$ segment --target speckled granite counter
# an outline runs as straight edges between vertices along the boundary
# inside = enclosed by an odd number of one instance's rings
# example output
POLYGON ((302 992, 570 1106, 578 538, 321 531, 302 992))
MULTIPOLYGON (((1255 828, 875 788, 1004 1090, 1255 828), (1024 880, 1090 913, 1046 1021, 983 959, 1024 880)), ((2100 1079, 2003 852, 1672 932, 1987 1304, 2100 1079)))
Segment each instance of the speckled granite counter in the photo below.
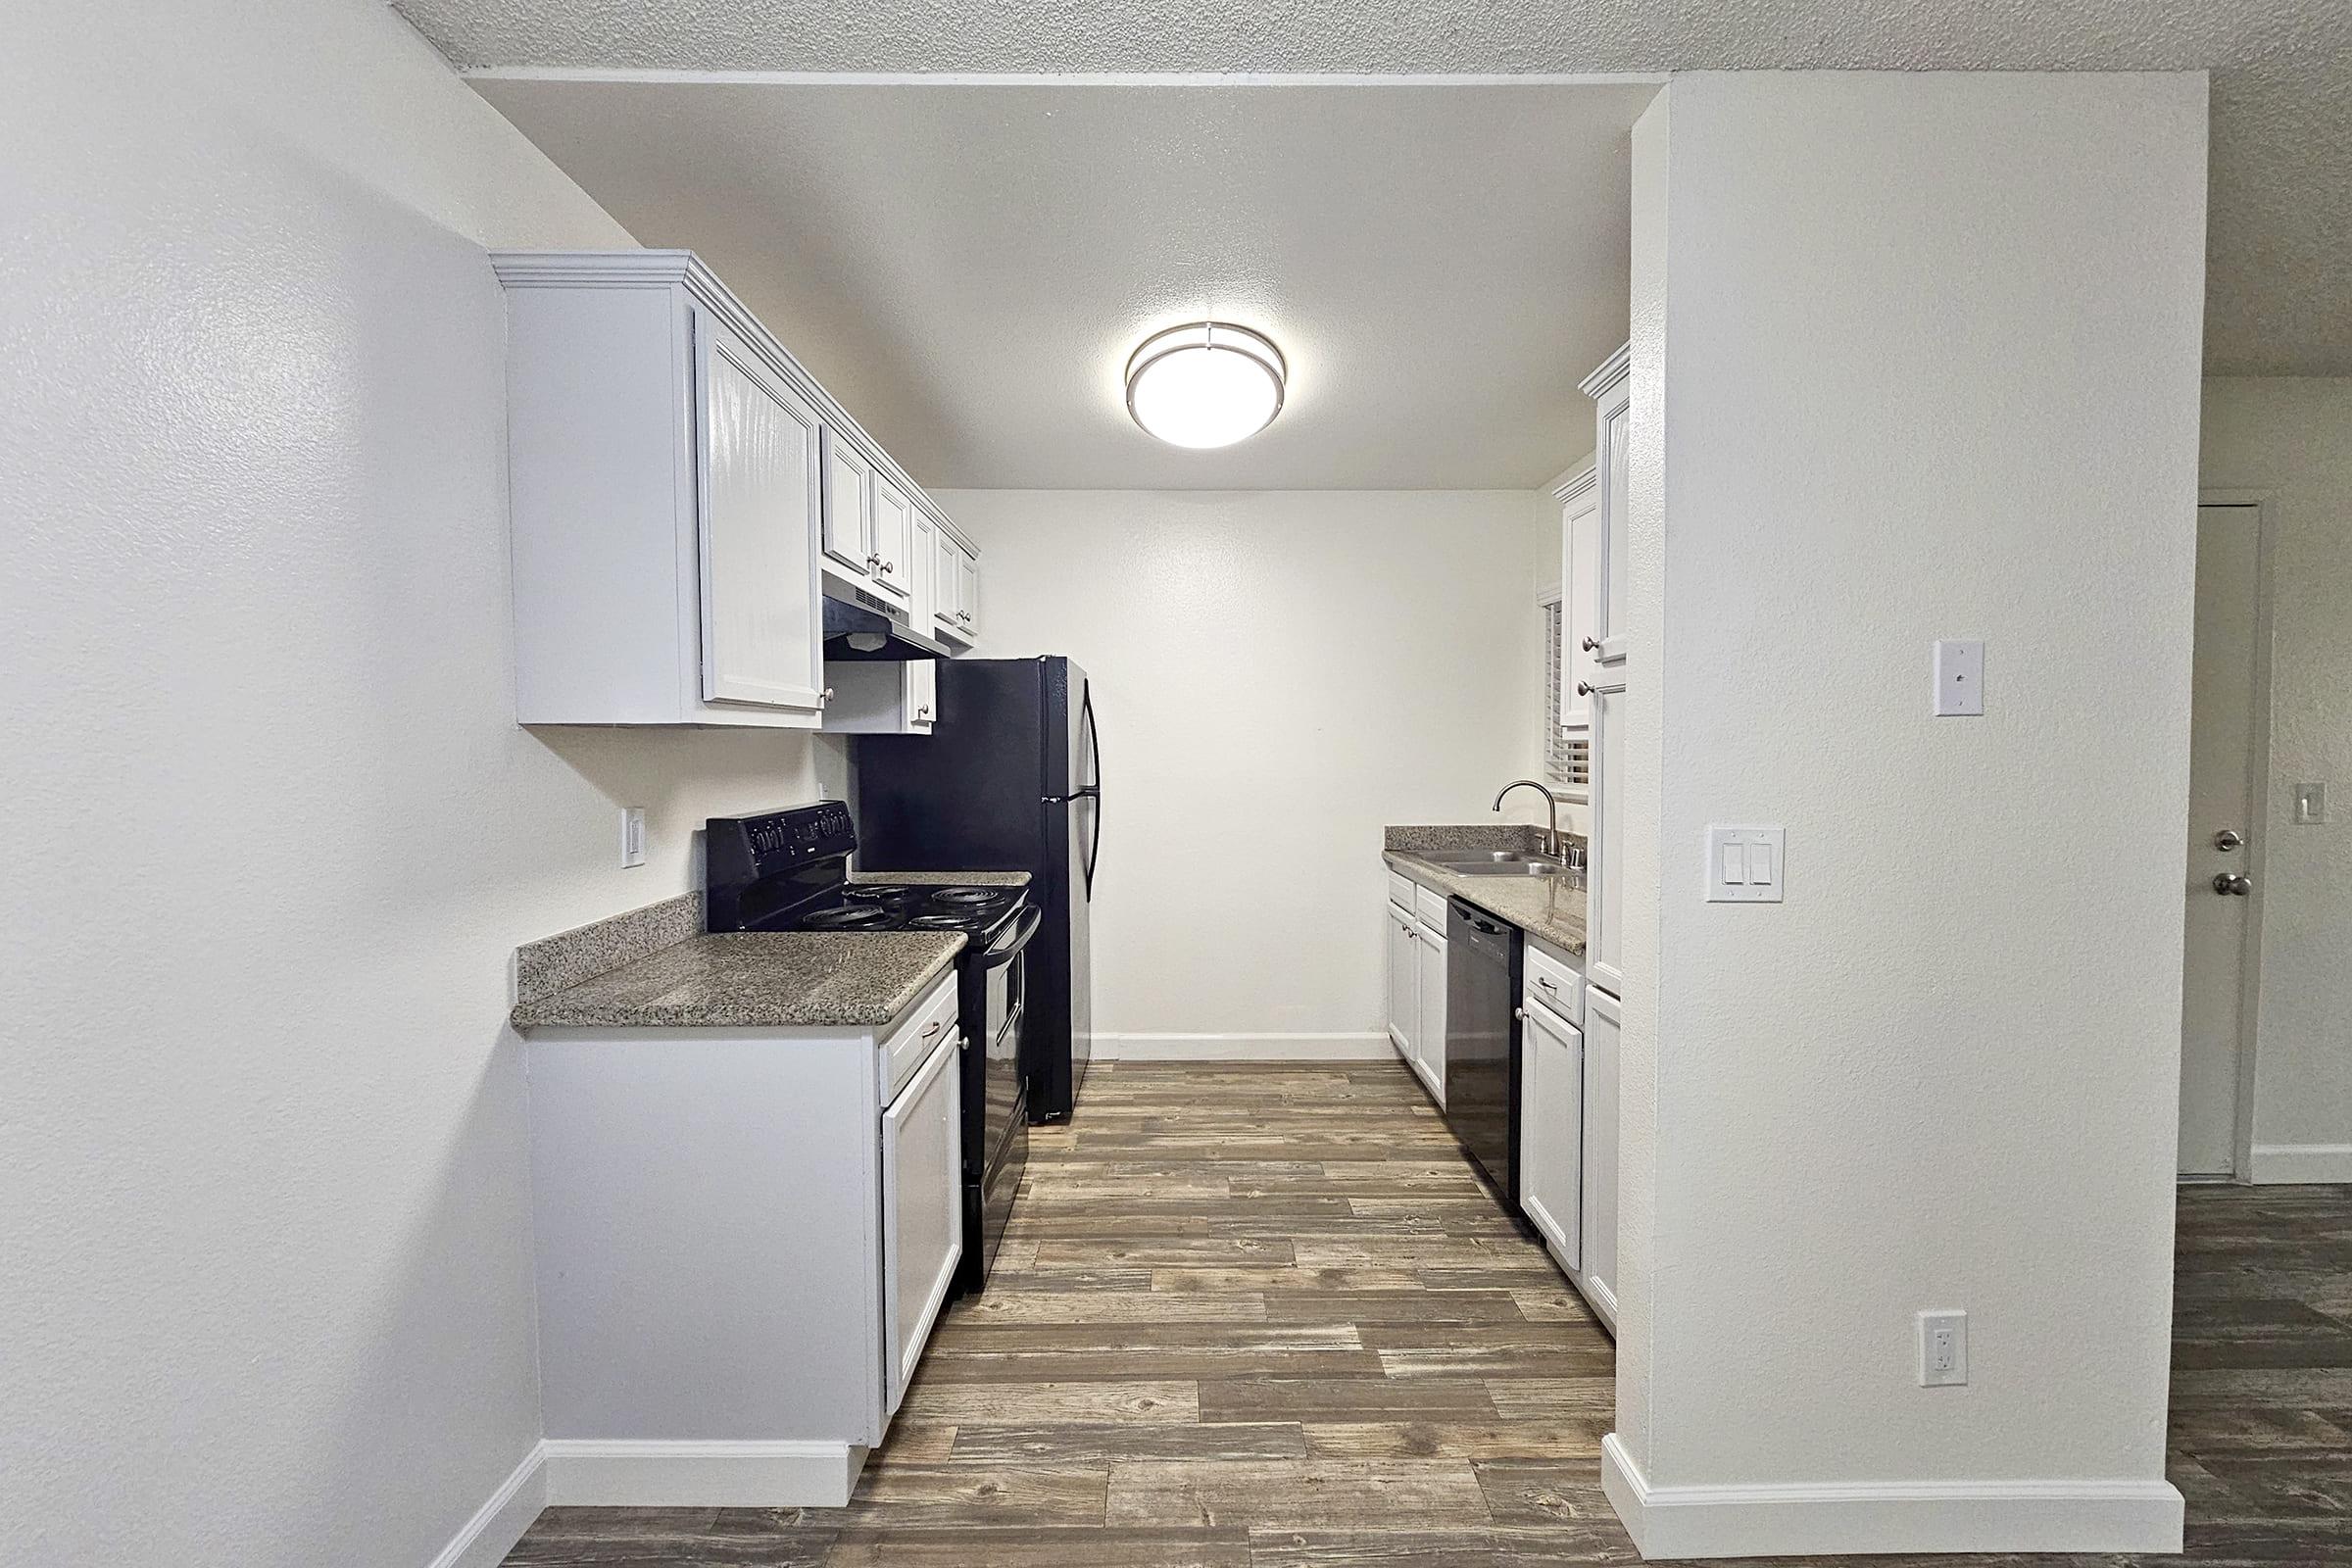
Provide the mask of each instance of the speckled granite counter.
POLYGON ((967 939, 955 932, 709 934, 671 945, 637 960, 516 1006, 511 1018, 515 1028, 666 1028, 881 1027, 907 1009, 932 981, 948 969, 967 939))
POLYGON ((1028 871, 915 871, 855 870, 848 879, 854 884, 894 883, 912 886, 1026 887, 1032 879, 1028 871))
POLYGON ((1543 829, 1519 824, 1388 828, 1385 835, 1384 860, 1413 880, 1442 893, 1460 898, 1581 958, 1586 950, 1588 891, 1582 872, 1556 877, 1464 876, 1411 852, 1422 849, 1504 849, 1532 851, 1543 847, 1543 829))

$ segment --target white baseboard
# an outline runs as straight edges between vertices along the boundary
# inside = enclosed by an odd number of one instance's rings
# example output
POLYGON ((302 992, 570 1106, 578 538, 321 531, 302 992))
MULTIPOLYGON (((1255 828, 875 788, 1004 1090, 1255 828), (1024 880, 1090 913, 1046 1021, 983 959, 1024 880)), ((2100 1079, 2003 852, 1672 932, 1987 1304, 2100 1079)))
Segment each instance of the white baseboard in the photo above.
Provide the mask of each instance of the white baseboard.
POLYGON ((2180 1552, 2184 1502, 2176 1488, 2163 1481, 2025 1481, 1783 1484, 1712 1487, 1651 1487, 1612 1432, 1601 1441, 1604 1491, 1645 1559, 1891 1553, 2180 1552))
POLYGON ((2250 1178, 2254 1184, 2333 1184, 2352 1183, 2352 1144, 2257 1144, 2253 1146, 2250 1178))
POLYGON ((547 1501, 542 1445, 536 1445, 430 1564, 430 1568, 497 1568, 537 1516, 547 1501))
POLYGON ((1094 1059, 1144 1061, 1177 1061, 1386 1060, 1395 1054, 1387 1033, 1368 1031, 1357 1033, 1203 1034, 1155 1033, 1095 1034, 1094 1059))
POLYGON ((724 1507, 839 1507, 847 1504, 868 1450, 846 1443, 804 1441, 548 1440, 544 1442, 546 1501, 553 1505, 724 1507))

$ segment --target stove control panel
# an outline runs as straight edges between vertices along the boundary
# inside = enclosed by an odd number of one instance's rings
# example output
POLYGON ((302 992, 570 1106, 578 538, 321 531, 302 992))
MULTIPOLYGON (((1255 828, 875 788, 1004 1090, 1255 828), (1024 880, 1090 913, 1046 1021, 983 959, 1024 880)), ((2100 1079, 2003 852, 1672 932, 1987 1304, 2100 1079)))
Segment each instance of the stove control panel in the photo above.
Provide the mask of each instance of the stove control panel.
MULTIPOLYGON (((707 880, 712 930, 741 928, 735 923, 719 924, 722 908, 730 911, 765 892, 771 899, 786 892, 776 879, 803 880, 792 875, 818 862, 844 859, 857 848, 854 824, 846 803, 828 801, 780 810, 708 819, 706 838, 707 880)), ((841 873, 836 867, 831 880, 839 880, 841 873)))

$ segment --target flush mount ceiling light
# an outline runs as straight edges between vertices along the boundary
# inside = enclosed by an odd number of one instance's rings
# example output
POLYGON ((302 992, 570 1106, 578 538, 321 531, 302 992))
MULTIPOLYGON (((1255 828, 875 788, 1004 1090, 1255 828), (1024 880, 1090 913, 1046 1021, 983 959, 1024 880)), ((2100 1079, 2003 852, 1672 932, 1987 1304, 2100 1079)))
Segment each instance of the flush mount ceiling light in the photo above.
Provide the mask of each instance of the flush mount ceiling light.
POLYGON ((1146 432, 1172 445, 1197 449, 1218 448, 1243 440, 1266 426, 1282 408, 1287 368, 1282 353, 1262 334, 1226 322, 1202 321, 1170 328, 1147 338, 1133 353, 1126 368, 1126 400, 1130 414, 1146 432))

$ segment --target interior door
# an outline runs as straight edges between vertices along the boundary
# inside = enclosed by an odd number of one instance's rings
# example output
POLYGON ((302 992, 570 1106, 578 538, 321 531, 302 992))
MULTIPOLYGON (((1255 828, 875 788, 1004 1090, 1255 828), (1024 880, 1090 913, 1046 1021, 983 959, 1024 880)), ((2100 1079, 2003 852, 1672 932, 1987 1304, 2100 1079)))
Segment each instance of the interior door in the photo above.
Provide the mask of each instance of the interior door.
POLYGON ((815 413, 765 368, 742 342, 711 318, 698 315, 694 323, 698 384, 702 695, 706 701, 752 704, 814 712, 821 707, 822 665, 818 575, 809 543, 811 517, 818 503, 819 425, 815 413))
POLYGON ((1519 1174, 1522 1206, 1530 1220, 1546 1236, 1561 1263, 1572 1269, 1581 1267, 1584 1071, 1582 1031, 1537 1003, 1523 1008, 1521 1157, 1519 1174))
POLYGON ((2191 715, 2192 730, 2184 951, 2179 1167, 2182 1174, 2219 1175, 2235 1172, 2244 994, 2255 885, 2256 837, 2265 825, 2255 807, 2257 713, 2257 606, 2260 509, 2250 505, 2206 505, 2199 508, 2191 715))

